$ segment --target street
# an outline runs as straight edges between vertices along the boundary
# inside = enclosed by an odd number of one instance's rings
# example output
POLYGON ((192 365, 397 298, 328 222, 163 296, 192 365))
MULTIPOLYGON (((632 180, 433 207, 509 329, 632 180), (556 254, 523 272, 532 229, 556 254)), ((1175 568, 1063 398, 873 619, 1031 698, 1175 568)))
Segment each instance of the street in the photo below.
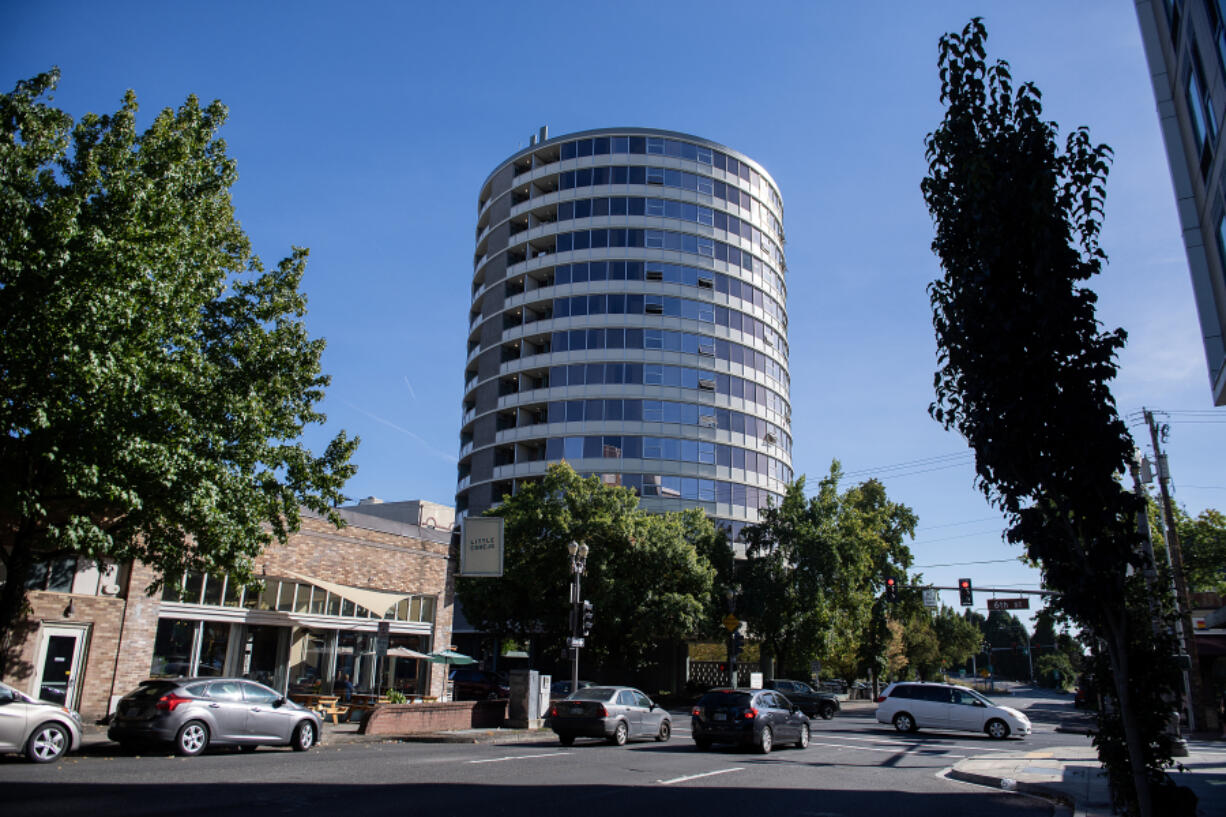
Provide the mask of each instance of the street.
POLYGON ((994 741, 982 735, 948 732, 902 735, 872 719, 872 706, 850 707, 832 721, 815 721, 811 745, 806 751, 783 746, 766 756, 731 747, 698 752, 691 741, 688 715, 674 714, 674 735, 669 743, 643 742, 620 748, 582 739, 569 749, 552 742, 503 745, 365 742, 323 746, 305 754, 270 748, 250 754, 221 750, 188 760, 156 754, 134 758, 108 745, 43 768, 12 758, 0 759, 0 786, 7 815, 214 815, 225 809, 242 809, 244 813, 400 814, 410 811, 434 814, 557 814, 596 815, 722 813, 788 815, 894 815, 944 817, 980 815, 1047 815, 1053 811, 1043 800, 945 779, 941 773, 962 758, 1088 743, 1086 737, 1055 732, 1053 723, 1035 722, 1036 733, 1023 740, 994 741))

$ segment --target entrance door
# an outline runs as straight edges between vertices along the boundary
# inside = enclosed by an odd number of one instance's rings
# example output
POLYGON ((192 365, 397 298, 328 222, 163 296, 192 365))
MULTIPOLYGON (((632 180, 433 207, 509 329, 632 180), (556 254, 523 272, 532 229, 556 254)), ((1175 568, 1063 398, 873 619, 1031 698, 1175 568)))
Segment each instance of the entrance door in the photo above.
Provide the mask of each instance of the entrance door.
POLYGON ((78 680, 82 664, 85 629, 59 626, 44 626, 42 631, 38 663, 39 674, 35 684, 35 694, 39 699, 75 709, 77 702, 78 680))

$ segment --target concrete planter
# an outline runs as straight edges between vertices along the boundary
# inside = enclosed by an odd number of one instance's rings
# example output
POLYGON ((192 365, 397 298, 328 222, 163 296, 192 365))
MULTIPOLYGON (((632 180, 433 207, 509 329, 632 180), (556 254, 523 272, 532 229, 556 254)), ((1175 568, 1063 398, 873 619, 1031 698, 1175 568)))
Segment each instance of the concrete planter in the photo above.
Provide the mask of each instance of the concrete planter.
POLYGON ((467 701, 389 704, 379 706, 364 715, 359 728, 359 734, 380 735, 406 735, 474 728, 496 728, 502 726, 506 718, 508 701, 504 700, 467 701))

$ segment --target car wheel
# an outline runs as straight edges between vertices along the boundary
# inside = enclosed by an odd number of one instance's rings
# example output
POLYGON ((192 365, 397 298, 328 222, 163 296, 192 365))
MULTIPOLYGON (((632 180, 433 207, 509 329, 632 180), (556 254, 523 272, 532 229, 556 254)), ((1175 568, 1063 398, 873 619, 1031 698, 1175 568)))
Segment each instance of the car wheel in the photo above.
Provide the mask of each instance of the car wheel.
POLYGON ((893 723, 897 731, 907 733, 916 731, 916 725, 912 716, 908 713, 904 712, 900 712, 893 718, 893 723))
POLYGON ((985 732, 991 737, 995 739, 1004 739, 1008 737, 1010 733, 1010 729, 1004 721, 997 719, 992 719, 985 725, 985 732))
POLYGON ((180 756, 196 756, 203 752, 209 741, 209 729, 203 722, 193 720, 183 725, 178 731, 175 741, 175 753, 180 756))
POLYGON ((309 721, 301 721, 295 729, 292 736, 291 744, 294 751, 307 751, 315 745, 317 736, 315 725, 309 721))
POLYGON ((821 719, 829 720, 833 718, 835 714, 835 707, 829 703, 825 703, 820 707, 819 712, 821 719))
POLYGON ((810 728, 808 724, 802 724, 801 727, 800 736, 796 743, 796 747, 800 749, 805 749, 808 747, 810 739, 810 728))
POLYGON ((699 751, 705 751, 709 750, 712 744, 709 740, 696 738, 694 741, 695 743, 695 748, 699 751))
POLYGON ((661 724, 656 739, 659 742, 665 742, 669 740, 671 736, 671 725, 668 720, 664 720, 661 724))
POLYGON ((575 735, 571 734, 559 734, 558 737, 559 741, 562 746, 572 746, 575 741, 575 735))
POLYGON ((247 754, 254 753, 259 746, 255 744, 244 744, 240 746, 241 752, 247 754))
POLYGON ((25 755, 31 762, 44 763, 55 761, 64 755, 67 751, 71 742, 68 731, 63 725, 53 722, 48 722, 38 726, 31 734, 26 744, 25 755))
POLYGON ((609 738, 609 742, 618 746, 625 746, 628 736, 628 727, 624 721, 619 721, 612 736, 609 738))
POLYGON ((773 747, 773 733, 770 727, 764 727, 758 742, 758 751, 762 754, 769 754, 773 747))

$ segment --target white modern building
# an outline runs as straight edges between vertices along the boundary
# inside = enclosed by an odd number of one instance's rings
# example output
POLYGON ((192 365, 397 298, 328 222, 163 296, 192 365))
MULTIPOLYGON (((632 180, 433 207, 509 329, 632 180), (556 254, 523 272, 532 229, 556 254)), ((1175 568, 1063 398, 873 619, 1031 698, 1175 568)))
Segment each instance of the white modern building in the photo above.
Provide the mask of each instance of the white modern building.
POLYGON ((783 205, 776 183, 760 165, 737 151, 698 137, 650 128, 610 128, 548 138, 547 133, 499 164, 479 189, 456 500, 457 518, 487 508, 563 459, 579 471, 637 491, 645 508, 658 512, 698 506, 735 536, 792 478, 783 205))
POLYGON ((1223 331, 1226 322, 1226 160, 1222 137, 1223 115, 1226 111, 1226 0, 1134 0, 1153 85, 1175 193, 1202 334, 1214 405, 1226 405, 1226 342, 1223 331))

